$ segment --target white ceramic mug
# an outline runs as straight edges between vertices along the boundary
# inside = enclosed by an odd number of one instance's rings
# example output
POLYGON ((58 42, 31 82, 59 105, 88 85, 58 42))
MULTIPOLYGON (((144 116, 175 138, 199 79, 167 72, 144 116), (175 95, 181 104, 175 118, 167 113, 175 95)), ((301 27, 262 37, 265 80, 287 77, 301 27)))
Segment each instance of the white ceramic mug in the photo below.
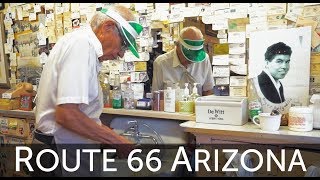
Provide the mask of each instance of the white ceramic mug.
POLYGON ((262 130, 267 131, 275 131, 279 130, 281 121, 281 114, 279 115, 270 115, 270 113, 261 113, 258 115, 254 116, 252 120, 254 124, 255 124, 261 128, 262 130), (258 123, 256 122, 256 118, 257 120, 258 118, 260 123, 258 123))

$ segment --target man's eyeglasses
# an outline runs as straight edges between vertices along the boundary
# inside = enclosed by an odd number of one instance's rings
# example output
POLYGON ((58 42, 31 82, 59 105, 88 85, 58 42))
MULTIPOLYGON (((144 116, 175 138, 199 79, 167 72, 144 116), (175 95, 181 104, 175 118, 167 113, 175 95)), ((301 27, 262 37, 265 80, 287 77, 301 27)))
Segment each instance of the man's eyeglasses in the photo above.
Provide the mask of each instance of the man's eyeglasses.
POLYGON ((120 28, 117 26, 116 26, 119 33, 120 37, 122 41, 121 51, 125 51, 128 50, 128 45, 125 39, 125 37, 121 29, 122 28, 120 28))

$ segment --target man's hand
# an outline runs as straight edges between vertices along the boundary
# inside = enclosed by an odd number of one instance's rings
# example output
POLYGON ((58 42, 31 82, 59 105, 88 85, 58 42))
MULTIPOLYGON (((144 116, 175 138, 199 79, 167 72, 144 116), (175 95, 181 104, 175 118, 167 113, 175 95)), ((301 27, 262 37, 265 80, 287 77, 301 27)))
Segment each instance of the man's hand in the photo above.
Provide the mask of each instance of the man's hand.
POLYGON ((127 159, 127 158, 131 151, 135 149, 135 144, 131 141, 130 141, 124 137, 122 136, 119 137, 119 138, 121 142, 122 143, 117 144, 115 147, 117 150, 117 156, 121 159, 127 159))

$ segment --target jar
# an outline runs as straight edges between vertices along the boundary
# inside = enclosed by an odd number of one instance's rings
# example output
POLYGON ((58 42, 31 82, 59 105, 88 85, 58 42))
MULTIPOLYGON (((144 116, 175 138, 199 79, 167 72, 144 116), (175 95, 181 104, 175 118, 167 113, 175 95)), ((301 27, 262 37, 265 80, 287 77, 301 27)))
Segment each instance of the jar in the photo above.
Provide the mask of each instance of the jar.
POLYGON ((305 106, 293 106, 295 107, 290 107, 289 112, 289 117, 288 124, 289 130, 296 131, 311 131, 313 128, 313 113, 312 108, 305 106))

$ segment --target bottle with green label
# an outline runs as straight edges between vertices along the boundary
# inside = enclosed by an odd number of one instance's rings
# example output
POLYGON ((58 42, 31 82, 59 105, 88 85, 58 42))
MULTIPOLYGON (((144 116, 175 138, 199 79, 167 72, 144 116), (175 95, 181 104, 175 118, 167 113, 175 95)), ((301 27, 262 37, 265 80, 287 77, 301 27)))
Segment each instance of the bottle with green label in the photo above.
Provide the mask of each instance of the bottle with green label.
POLYGON ((252 120, 254 116, 255 116, 262 112, 262 107, 260 98, 254 85, 254 80, 255 79, 251 78, 248 83, 249 90, 248 91, 248 100, 249 118, 252 120))
POLYGON ((112 93, 112 106, 114 109, 118 109, 122 108, 122 93, 120 85, 120 76, 119 74, 115 74, 115 81, 112 93))

